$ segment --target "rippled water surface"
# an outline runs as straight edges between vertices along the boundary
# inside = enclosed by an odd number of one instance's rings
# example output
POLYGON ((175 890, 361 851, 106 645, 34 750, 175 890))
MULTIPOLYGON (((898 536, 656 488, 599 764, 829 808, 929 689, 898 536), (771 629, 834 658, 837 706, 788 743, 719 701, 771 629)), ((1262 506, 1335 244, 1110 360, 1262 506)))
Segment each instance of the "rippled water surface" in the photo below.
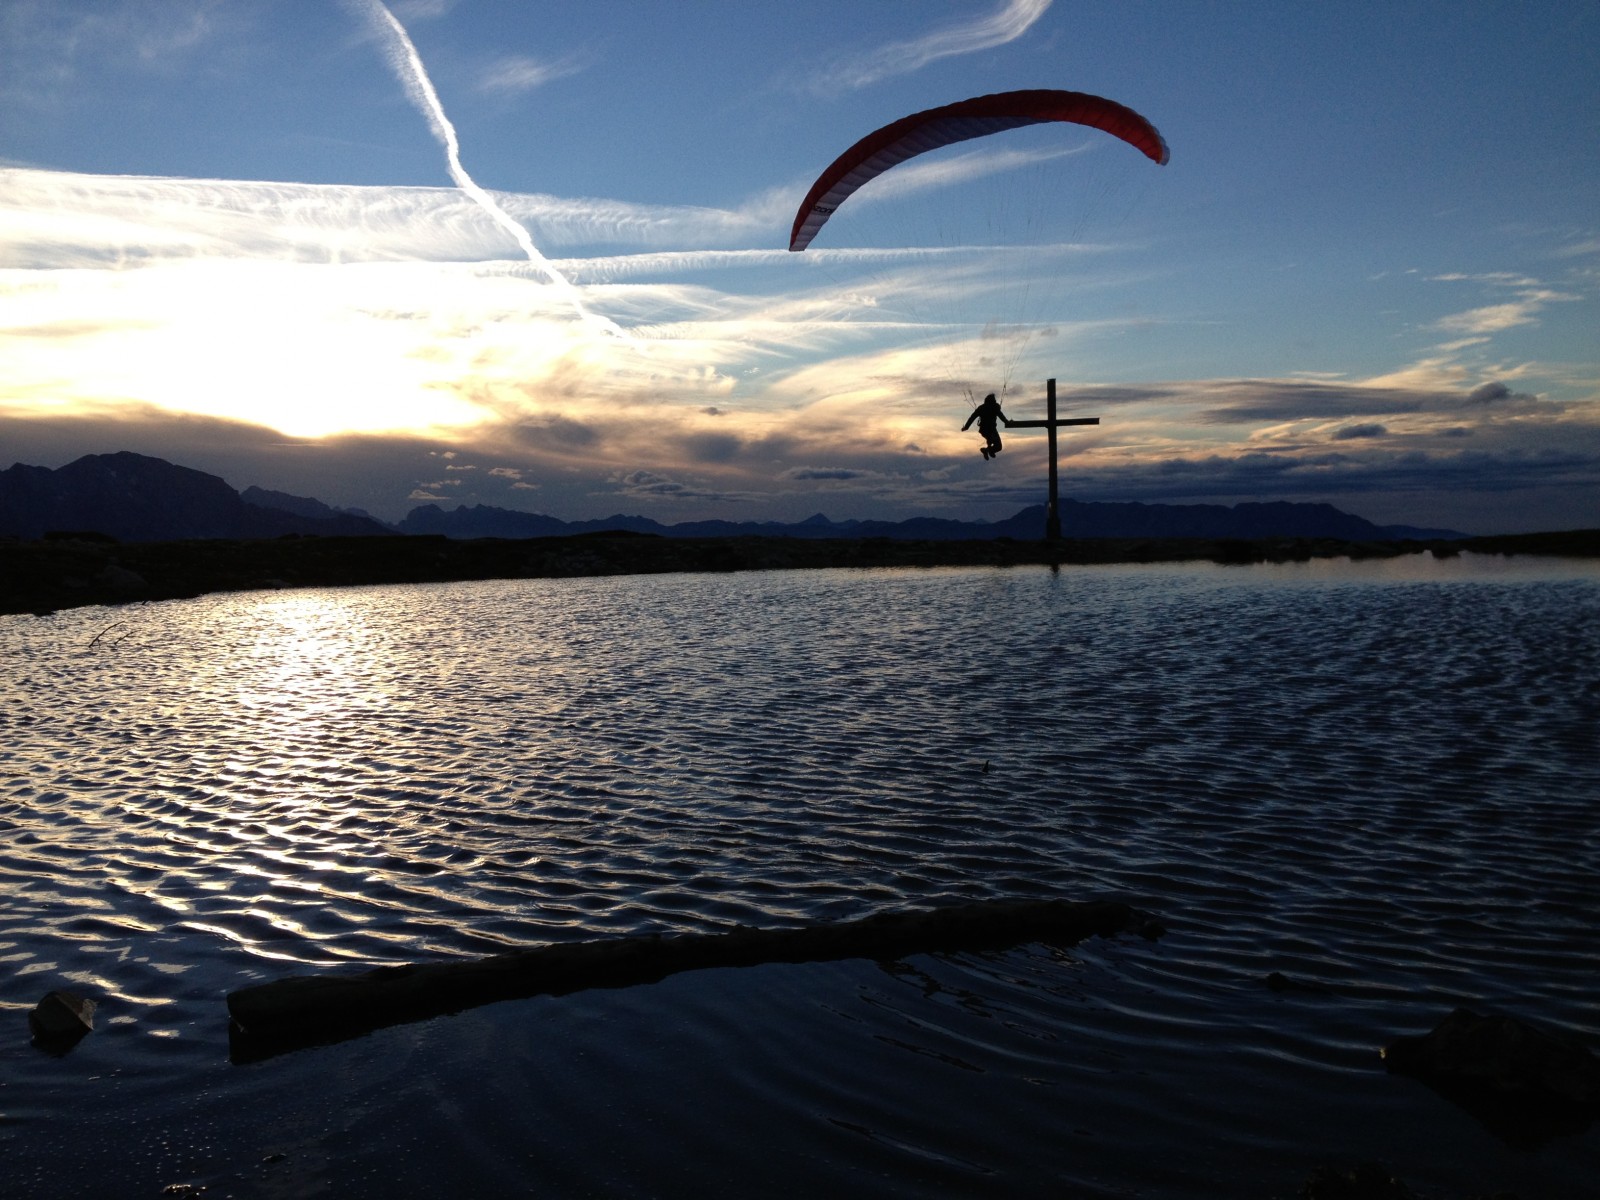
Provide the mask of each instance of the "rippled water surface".
POLYGON ((1377 1048, 1463 1004, 1516 1013, 1599 1045, 1600 811, 1600 570, 1591 564, 1466 558, 1288 566, 809 572, 664 576, 243 594, 0 622, 0 1148, 11 1196, 152 1195, 177 1184, 233 1196, 1291 1196, 1315 1165, 1377 1159, 1435 1195, 1589 1196, 1600 1166, 1597 1130, 1512 1148, 1420 1084, 1384 1074, 1377 1048), (244 1066, 228 1062, 226 992, 299 971, 442 958, 607 935, 794 924, 943 901, 1044 895, 1127 898, 1161 915, 1168 935, 989 953, 696 972, 644 987, 509 1002, 244 1066), (61 1058, 28 1046, 25 1011, 54 986, 98 997, 97 1031, 61 1058), (1263 986, 1273 970, 1307 986, 1281 994, 1263 986))

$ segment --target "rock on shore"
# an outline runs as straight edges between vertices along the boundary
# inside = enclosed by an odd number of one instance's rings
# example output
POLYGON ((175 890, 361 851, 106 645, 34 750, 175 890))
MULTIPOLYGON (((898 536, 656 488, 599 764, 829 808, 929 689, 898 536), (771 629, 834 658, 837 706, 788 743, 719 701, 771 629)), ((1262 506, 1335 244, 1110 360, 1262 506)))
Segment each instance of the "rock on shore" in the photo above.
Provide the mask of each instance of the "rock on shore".
POLYGON ((1600 1113, 1600 1061, 1582 1045, 1511 1016, 1483 1015, 1458 1007, 1425 1035, 1398 1037, 1382 1051, 1386 1067, 1392 1072, 1419 1079, 1471 1113, 1504 1140, 1514 1144, 1536 1144, 1546 1138, 1581 1131, 1600 1113))

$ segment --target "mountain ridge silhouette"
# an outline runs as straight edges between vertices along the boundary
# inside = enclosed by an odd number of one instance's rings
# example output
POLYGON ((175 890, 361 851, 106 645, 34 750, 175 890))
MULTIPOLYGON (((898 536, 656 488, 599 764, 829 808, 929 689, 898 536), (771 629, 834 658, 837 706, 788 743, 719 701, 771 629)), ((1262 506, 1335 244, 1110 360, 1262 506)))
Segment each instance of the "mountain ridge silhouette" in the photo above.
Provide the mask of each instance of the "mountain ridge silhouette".
MULTIPOLYGON (((1045 506, 1028 506, 1007 519, 989 522, 923 516, 899 520, 832 520, 820 512, 799 522, 703 520, 666 524, 644 516, 619 514, 581 522, 481 504, 446 510, 431 502, 413 509, 397 523, 387 524, 360 512, 335 509, 319 500, 251 486, 239 493, 219 477, 150 456, 124 452, 87 455, 56 470, 18 463, 0 473, 0 535, 31 540, 66 531, 97 534, 123 541, 165 541, 214 538, 244 539, 302 535, 433 535, 456 539, 545 537, 616 531, 686 538, 737 536, 943 540, 1006 538, 1035 541, 1044 535, 1045 506)), ((1310 537, 1360 541, 1465 538, 1454 530, 1376 524, 1325 503, 1254 502, 1228 506, 1067 500, 1059 508, 1063 535, 1081 538, 1227 538, 1310 537)))

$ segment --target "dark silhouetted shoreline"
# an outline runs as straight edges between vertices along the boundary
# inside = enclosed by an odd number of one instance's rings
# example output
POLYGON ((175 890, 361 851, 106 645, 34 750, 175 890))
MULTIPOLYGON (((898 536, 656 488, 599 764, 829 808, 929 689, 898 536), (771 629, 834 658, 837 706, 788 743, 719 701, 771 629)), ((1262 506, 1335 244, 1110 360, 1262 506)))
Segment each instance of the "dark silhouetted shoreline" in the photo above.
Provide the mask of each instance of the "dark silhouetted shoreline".
POLYGON ((618 532, 546 538, 454 540, 436 536, 288 537, 266 540, 198 540, 156 543, 120 543, 99 536, 62 534, 36 541, 0 541, 0 613, 44 613, 73 607, 192 597, 219 591, 663 573, 836 568, 1058 565, 1208 561, 1227 564, 1304 561, 1316 558, 1384 558, 1427 551, 1444 558, 1461 552, 1600 558, 1600 529, 1450 540, 1363 542, 1302 538, 1232 539, 1066 539, 1054 544, 1006 539, 933 541, 891 539, 669 538, 618 532))

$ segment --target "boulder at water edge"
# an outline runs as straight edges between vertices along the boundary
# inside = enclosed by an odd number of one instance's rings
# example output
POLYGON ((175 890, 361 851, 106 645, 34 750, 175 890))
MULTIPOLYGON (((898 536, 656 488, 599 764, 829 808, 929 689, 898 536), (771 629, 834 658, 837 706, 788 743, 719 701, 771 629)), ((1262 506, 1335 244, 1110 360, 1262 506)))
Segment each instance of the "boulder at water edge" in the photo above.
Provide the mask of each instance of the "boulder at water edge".
POLYGON ((1389 1071, 1417 1078, 1470 1111, 1499 1135, 1513 1143, 1532 1143, 1584 1129, 1600 1109, 1600 1061, 1579 1043, 1508 1016, 1485 1016, 1458 1007, 1425 1036, 1399 1037, 1382 1052, 1389 1071))

